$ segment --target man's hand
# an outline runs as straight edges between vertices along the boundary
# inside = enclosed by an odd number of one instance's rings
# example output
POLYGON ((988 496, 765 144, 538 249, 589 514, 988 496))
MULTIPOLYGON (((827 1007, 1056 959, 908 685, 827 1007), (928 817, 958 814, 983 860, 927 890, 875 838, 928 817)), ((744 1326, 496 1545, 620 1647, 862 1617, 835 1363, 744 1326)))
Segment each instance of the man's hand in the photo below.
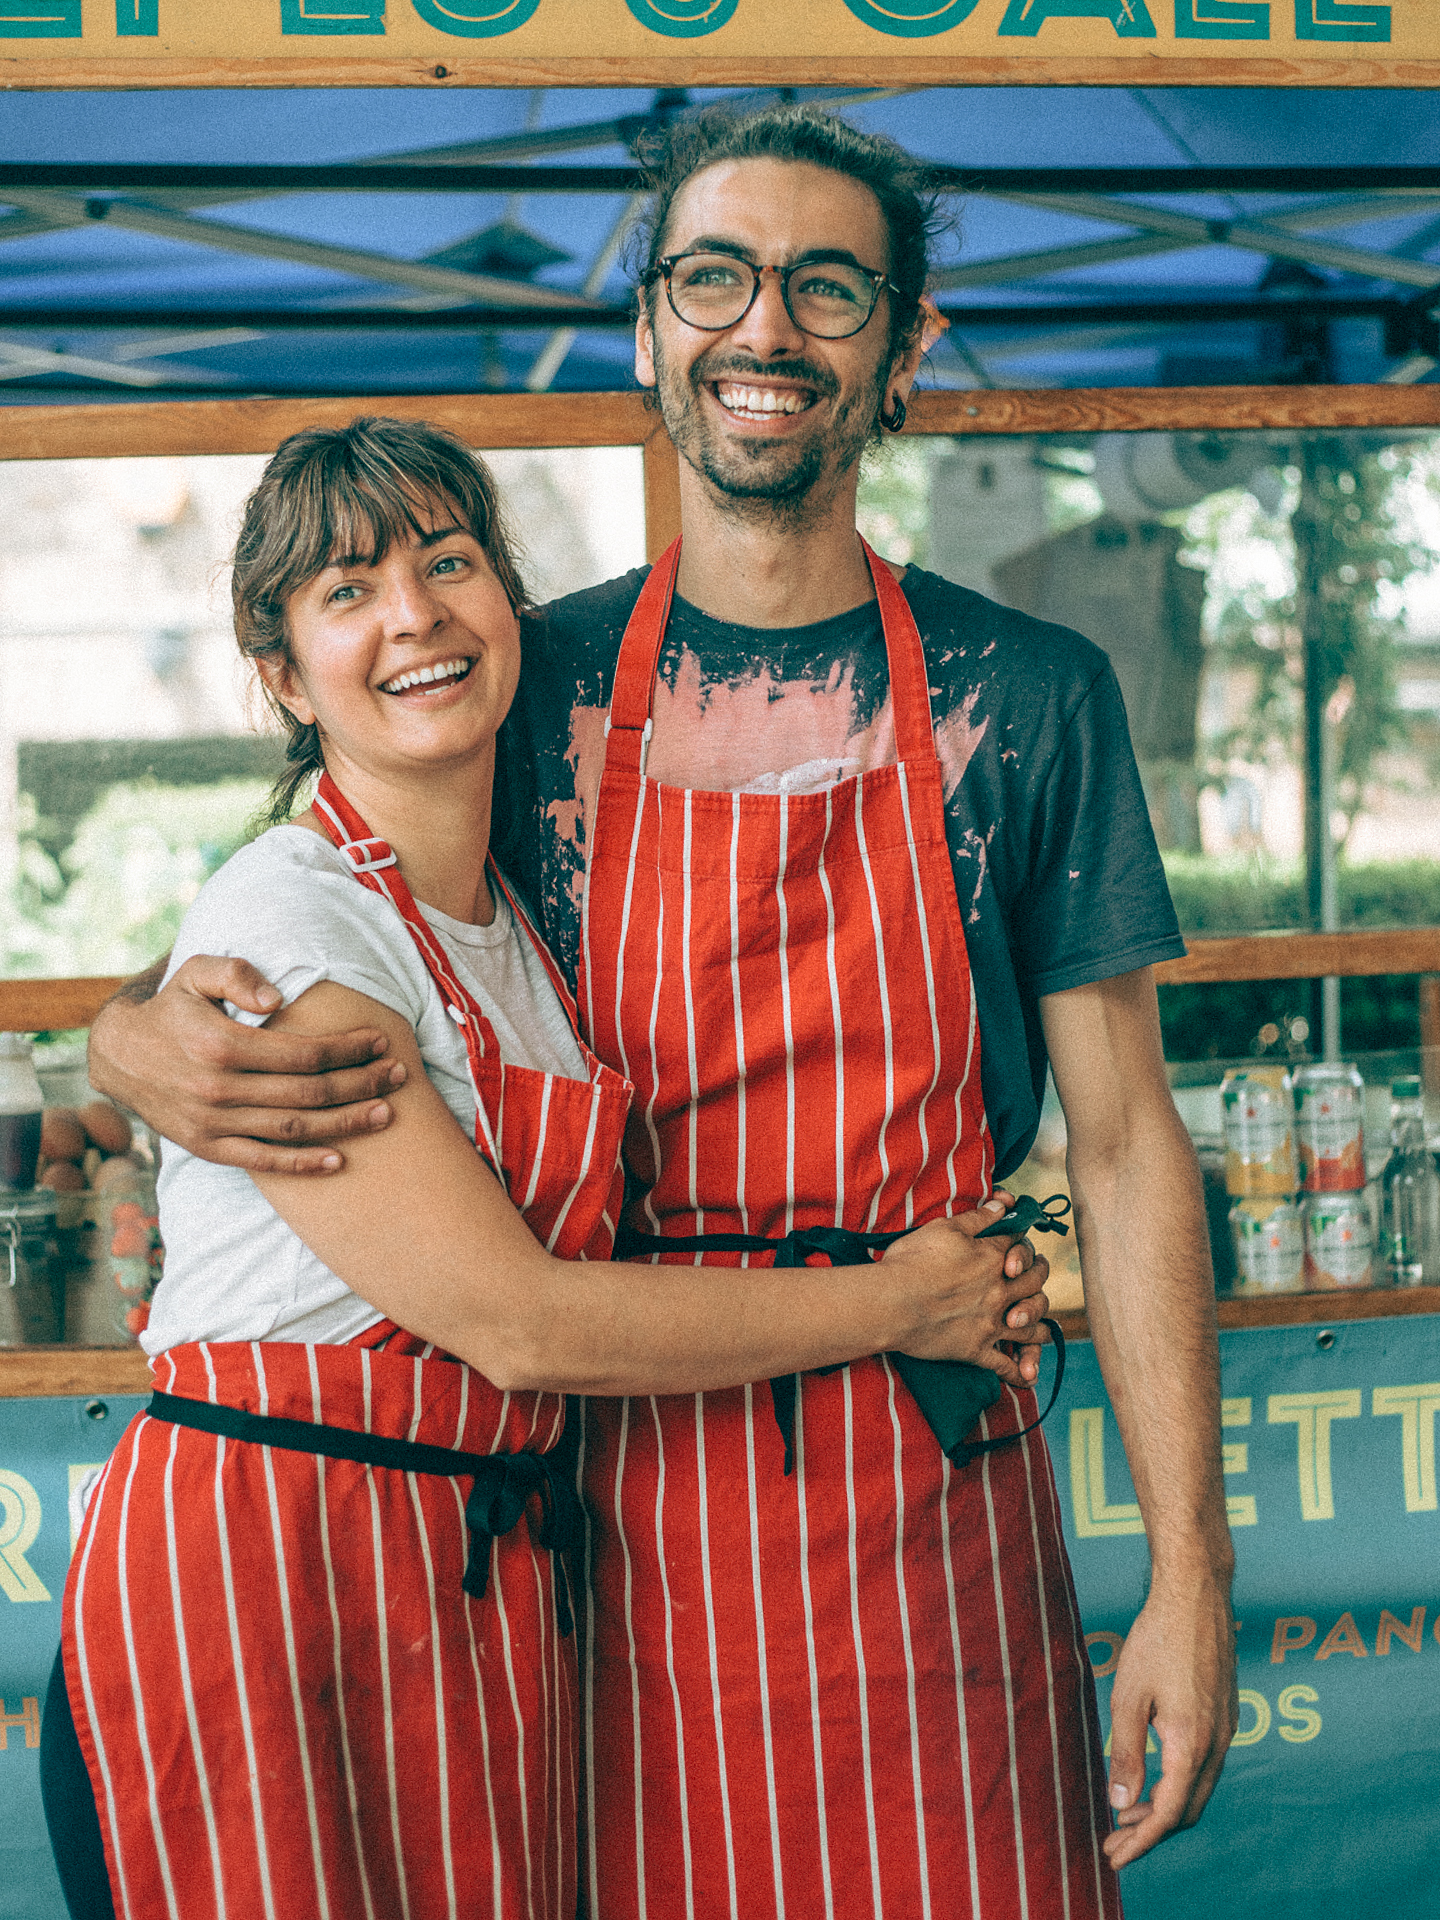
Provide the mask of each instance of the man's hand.
POLYGON ((1197 1574, 1154 1587, 1123 1647, 1111 1695, 1110 1800, 1117 1828, 1103 1842, 1111 1866, 1117 1869, 1129 1864, 1171 1833, 1196 1824, 1213 1790, 1238 1724, 1236 1669, 1228 1578, 1197 1574), (1148 1800, 1144 1799, 1147 1733, 1152 1723, 1160 1743, 1162 1772, 1148 1800))
POLYGON ((917 1323, 910 1335, 897 1343, 899 1350, 916 1358, 963 1361, 994 1372, 1007 1384, 1019 1390, 1033 1385, 1039 1374, 1039 1349, 1050 1337, 1041 1322, 1049 1307, 1043 1290, 1049 1264, 1026 1239, 1003 1235, 976 1237, 1013 1206, 1013 1196, 1000 1191, 979 1210, 930 1222, 890 1246, 881 1258, 893 1275, 896 1265, 915 1273, 917 1323))
POLYGON ((267 1016, 279 1008, 280 996, 247 961, 198 956, 184 963, 165 987, 145 1001, 123 992, 103 1008, 91 1032, 89 1074, 94 1086, 143 1117, 156 1131, 202 1159, 259 1173, 329 1173, 344 1165, 334 1141, 387 1126, 392 1113, 382 1096, 404 1082, 407 1069, 384 1058, 389 1041, 375 1028, 316 1038, 249 1027, 226 1017, 221 1002, 267 1016))

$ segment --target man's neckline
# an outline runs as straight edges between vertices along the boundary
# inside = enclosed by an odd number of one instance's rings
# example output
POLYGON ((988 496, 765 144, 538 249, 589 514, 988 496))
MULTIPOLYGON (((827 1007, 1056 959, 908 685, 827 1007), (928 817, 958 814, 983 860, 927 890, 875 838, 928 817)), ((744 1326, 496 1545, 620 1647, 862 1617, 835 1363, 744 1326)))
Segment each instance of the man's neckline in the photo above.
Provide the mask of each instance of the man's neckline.
MULTIPOLYGON (((748 635, 781 637, 788 640, 800 635, 814 634, 825 628, 846 622, 855 622, 858 616, 872 615, 878 623, 881 617, 877 600, 873 597, 850 608, 815 621, 792 626, 755 626, 712 613, 687 599, 677 590, 674 595, 673 608, 700 622, 748 635)), ((907 565, 900 578, 904 580, 913 569, 907 565)))

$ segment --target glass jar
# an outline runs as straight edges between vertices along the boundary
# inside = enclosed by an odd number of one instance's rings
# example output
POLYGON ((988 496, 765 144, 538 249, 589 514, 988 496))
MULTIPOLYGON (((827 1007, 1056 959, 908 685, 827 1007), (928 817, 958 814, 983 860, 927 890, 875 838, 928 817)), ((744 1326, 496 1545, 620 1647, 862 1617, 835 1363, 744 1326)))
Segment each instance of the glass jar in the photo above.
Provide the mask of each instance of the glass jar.
POLYGON ((56 1221, 56 1196, 42 1189, 25 1192, 0 1192, 0 1347, 56 1344, 63 1338, 64 1299, 56 1221))

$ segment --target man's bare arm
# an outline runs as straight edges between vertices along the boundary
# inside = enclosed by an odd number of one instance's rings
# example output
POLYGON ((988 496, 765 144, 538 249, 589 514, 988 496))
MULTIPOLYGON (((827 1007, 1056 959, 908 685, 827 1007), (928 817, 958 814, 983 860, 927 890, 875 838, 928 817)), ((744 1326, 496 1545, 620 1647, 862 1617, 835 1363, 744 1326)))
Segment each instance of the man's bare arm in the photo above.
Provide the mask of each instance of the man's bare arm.
POLYGON ((405 1081, 405 1067, 386 1058, 388 1039, 374 1027, 333 1035, 304 1036, 248 1027, 225 1016, 221 1001, 261 1015, 275 1012, 281 997, 246 961, 198 956, 184 963, 162 989, 165 960, 125 984, 97 1016, 90 1036, 89 1073, 92 1085, 142 1116, 156 1131, 202 1158, 259 1173, 328 1173, 344 1165, 335 1142, 384 1127, 392 1115, 383 1096, 405 1081))
POLYGON ((1122 1651, 1112 1690, 1111 1799, 1118 1827, 1105 1844, 1112 1865, 1123 1867, 1170 1833, 1197 1821, 1220 1773, 1237 1721, 1233 1626, 1229 1597, 1233 1563, 1221 1473, 1218 1352, 1213 1282, 1198 1167, 1165 1077, 1154 986, 1148 969, 1041 999, 1042 1024, 1069 1132, 1068 1164, 1090 1325, 1144 1518, 1152 1562, 1151 1590, 1122 1651), (1147 1727, 1152 1723, 1162 1746, 1162 1775, 1148 1804, 1143 1797, 1147 1727))

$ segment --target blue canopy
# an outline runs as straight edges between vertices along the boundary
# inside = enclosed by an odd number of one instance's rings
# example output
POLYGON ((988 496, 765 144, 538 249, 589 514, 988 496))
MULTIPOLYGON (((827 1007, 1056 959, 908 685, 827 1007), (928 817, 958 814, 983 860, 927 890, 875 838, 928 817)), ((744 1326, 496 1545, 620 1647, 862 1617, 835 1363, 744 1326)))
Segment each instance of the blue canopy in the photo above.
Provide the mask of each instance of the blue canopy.
MULTIPOLYGON (((4 93, 0 103, 0 291, 0 403, 292 393, 624 388, 630 384, 629 299, 619 242, 633 204, 633 142, 641 129, 720 97, 715 92, 363 90, 4 93), (398 170, 393 187, 372 169, 351 189, 344 169, 377 161, 398 170)), ((959 188, 957 229, 943 239, 936 292, 954 324, 923 377, 941 385, 1054 386, 1434 379, 1440 354, 1440 111, 1428 91, 964 88, 881 93, 799 88, 942 167, 959 188)))

